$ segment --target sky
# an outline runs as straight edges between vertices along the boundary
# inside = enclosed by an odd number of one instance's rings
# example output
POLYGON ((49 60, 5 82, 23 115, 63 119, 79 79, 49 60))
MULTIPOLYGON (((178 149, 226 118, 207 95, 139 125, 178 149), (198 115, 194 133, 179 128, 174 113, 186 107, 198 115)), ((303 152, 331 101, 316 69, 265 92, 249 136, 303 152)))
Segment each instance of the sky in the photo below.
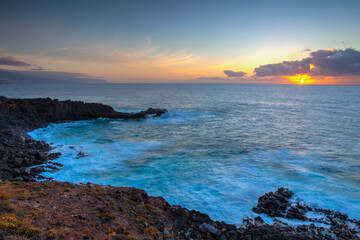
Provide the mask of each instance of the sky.
POLYGON ((360 0, 288 1, 226 1, 165 0, 81 1, 39 1, 1 0, 0 5, 0 68, 13 71, 41 71, 46 74, 53 72, 98 78, 113 82, 137 83, 142 82, 209 82, 255 83, 360 84, 360 0))

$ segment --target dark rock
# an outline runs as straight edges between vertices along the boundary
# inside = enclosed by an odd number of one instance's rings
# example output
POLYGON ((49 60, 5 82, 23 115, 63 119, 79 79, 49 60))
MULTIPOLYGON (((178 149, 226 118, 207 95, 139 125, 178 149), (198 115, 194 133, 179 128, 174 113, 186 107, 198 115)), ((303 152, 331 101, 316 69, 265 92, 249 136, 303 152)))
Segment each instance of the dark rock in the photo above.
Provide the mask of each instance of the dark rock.
POLYGON ((49 168, 53 170, 57 170, 56 171, 60 170, 60 168, 57 168, 59 167, 52 165, 48 164, 44 167, 49 168))
POLYGON ((36 167, 35 167, 31 169, 31 173, 36 173, 34 174, 40 173, 45 171, 44 166, 38 166, 36 167))
POLYGON ((289 207, 291 203, 290 203, 289 199, 293 196, 294 193, 290 190, 285 188, 280 188, 275 192, 271 192, 267 193, 259 198, 258 201, 258 205, 252 209, 254 212, 259 213, 264 213, 272 217, 284 217, 287 207, 289 207))
POLYGON ((13 164, 15 165, 13 166, 20 167, 22 165, 23 161, 23 159, 19 157, 15 157, 17 158, 14 158, 13 164))
POLYGON ((80 153, 79 151, 76 157, 76 159, 84 158, 84 157, 88 156, 88 154, 84 152, 80 151, 80 153))
POLYGON ((31 169, 30 168, 26 168, 23 170, 23 174, 28 175, 30 175, 31 171, 31 169))
MULTIPOLYGON (((37 151, 36 152, 34 155, 35 159, 38 160, 43 161, 47 159, 45 154, 43 152, 37 151)), ((38 148, 41 149, 43 146, 43 144, 38 144, 38 148)))
POLYGON ((306 210, 298 207, 292 206, 287 210, 285 217, 291 219, 298 219, 304 221, 308 220, 307 219, 307 216, 306 218, 305 213, 307 212, 307 208, 306 210))
POLYGON ((56 162, 51 162, 51 164, 59 167, 63 167, 63 164, 56 162))
POLYGON ((11 173, 14 178, 22 176, 21 175, 20 170, 18 169, 9 169, 11 173))
POLYGON ((199 227, 200 231, 205 232, 206 232, 216 235, 220 235, 221 231, 218 229, 209 224, 205 223, 201 224, 199 227))
POLYGON ((150 115, 152 115, 158 117, 167 112, 167 110, 166 109, 151 108, 147 109, 144 113, 150 115))
POLYGON ((49 160, 53 160, 57 158, 62 155, 60 152, 55 152, 57 153, 51 153, 47 155, 47 159, 49 160))
POLYGON ((12 180, 15 181, 23 181, 23 178, 19 176, 17 177, 16 177, 12 180))
POLYGON ((255 217, 254 220, 255 224, 264 224, 264 223, 263 219, 259 216, 255 217))
POLYGON ((47 179, 45 180, 50 180, 50 178, 40 175, 37 175, 37 180, 42 180, 47 179))
POLYGON ((171 206, 169 210, 170 215, 173 217, 174 225, 174 230, 177 231, 181 229, 185 223, 188 217, 188 213, 186 209, 181 207, 182 206, 171 206))

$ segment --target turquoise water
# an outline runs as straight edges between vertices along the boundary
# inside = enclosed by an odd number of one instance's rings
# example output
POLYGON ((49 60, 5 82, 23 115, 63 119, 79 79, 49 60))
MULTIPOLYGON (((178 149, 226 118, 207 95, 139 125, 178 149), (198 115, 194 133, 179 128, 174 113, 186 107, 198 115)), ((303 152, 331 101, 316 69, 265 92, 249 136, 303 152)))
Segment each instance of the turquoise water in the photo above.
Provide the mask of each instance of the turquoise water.
POLYGON ((288 187, 295 191, 296 197, 323 208, 329 208, 347 213, 350 217, 360 219, 360 86, 302 86, 280 85, 190 84, 110 84, 101 85, 0 85, 0 95, 11 97, 48 97, 106 103, 118 110, 129 112, 143 110, 149 107, 167 108, 169 112, 160 118, 141 120, 115 120, 103 119, 57 124, 29 133, 34 137, 54 144, 63 154, 57 161, 65 165, 61 171, 46 174, 58 180, 74 182, 88 182, 140 188, 155 196, 161 195, 172 204, 178 204, 207 213, 215 219, 238 224, 243 218, 251 214, 251 208, 256 205, 257 198, 267 191, 272 191, 281 186, 288 187), (86 152, 88 156, 77 160, 78 151, 86 152))

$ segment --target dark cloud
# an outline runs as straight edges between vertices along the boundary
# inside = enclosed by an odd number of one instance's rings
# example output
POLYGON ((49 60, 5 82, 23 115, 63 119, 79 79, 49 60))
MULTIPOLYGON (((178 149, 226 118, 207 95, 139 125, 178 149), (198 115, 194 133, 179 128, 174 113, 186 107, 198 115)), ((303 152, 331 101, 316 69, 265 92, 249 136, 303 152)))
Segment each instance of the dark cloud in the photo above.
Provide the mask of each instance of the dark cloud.
POLYGON ((302 74, 309 73, 310 71, 310 65, 309 65, 311 62, 305 59, 301 61, 283 61, 282 63, 270 64, 262 65, 254 70, 256 76, 261 77, 279 75, 285 75, 302 74))
POLYGON ((25 62, 19 61, 14 58, 14 57, 9 56, 7 57, 0 57, 0 65, 6 65, 20 67, 26 67, 31 66, 31 65, 25 62))
POLYGON ((312 50, 308 48, 307 48, 302 51, 304 52, 310 52, 312 50))
POLYGON ((18 83, 73 83, 107 83, 103 79, 95 78, 89 75, 81 73, 66 72, 46 71, 24 71, 6 70, 0 68, 0 84, 3 83, 15 84, 18 83))
POLYGON ((46 69, 40 66, 34 65, 35 67, 30 69, 30 70, 35 71, 44 71, 49 69, 46 69))
POLYGON ((299 61, 284 61, 281 63, 270 64, 262 65, 254 69, 255 76, 261 77, 281 75, 309 74, 313 75, 334 76, 339 76, 360 75, 360 52, 351 48, 343 50, 321 50, 310 52, 310 57, 303 59, 299 61), (315 67, 313 68, 309 65, 311 64, 315 67))
POLYGON ((242 77, 248 73, 241 71, 235 72, 231 70, 224 70, 224 73, 229 77, 242 77))
POLYGON ((269 84, 274 83, 274 81, 278 81, 279 79, 278 77, 274 76, 275 77, 264 78, 252 76, 248 76, 243 77, 237 77, 239 78, 231 77, 232 78, 226 77, 199 77, 195 79, 194 80, 193 82, 201 83, 205 82, 210 83, 243 83, 248 84, 259 83, 264 84, 262 83, 269 84))
POLYGON ((199 80, 221 80, 224 78, 216 77, 199 77, 195 79, 199 80))

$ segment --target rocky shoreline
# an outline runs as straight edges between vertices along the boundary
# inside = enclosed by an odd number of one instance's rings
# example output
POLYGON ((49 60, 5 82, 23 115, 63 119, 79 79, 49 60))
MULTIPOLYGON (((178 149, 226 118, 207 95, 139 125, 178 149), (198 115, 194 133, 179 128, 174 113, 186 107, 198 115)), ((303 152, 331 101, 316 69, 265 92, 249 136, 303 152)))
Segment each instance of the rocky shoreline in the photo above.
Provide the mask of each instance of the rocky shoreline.
POLYGON ((0 178, 8 180, 29 181, 34 181, 44 171, 44 167, 29 168, 29 167, 42 164, 47 164, 46 167, 52 169, 57 170, 59 166, 52 162, 61 153, 49 153, 51 146, 47 143, 43 141, 38 141, 30 137, 27 132, 47 126, 51 123, 60 123, 81 120, 93 120, 98 118, 125 119, 141 119, 150 116, 158 117, 165 113, 166 109, 157 109, 149 108, 148 110, 135 113, 123 113, 115 111, 112 107, 106 105, 95 103, 86 103, 78 101, 60 101, 56 99, 45 98, 33 99, 9 99, 0 95, 0 178))
POLYGON ((60 153, 50 153, 51 147, 48 143, 32 139, 27 132, 50 124, 80 120, 91 120, 101 117, 106 118, 137 119, 152 116, 160 116, 165 113, 165 109, 150 109, 137 113, 117 113, 112 107, 101 104, 72 101, 60 101, 47 98, 37 99, 10 99, 0 96, 0 178, 4 180, 0 182, 0 239, 144 239, 282 239, 360 239, 360 221, 350 218, 345 214, 325 209, 315 208, 295 200, 290 189, 280 188, 274 192, 267 193, 259 198, 257 206, 252 211, 260 215, 254 218, 239 220, 240 225, 229 224, 212 220, 208 215, 167 203, 162 197, 150 197, 142 190, 131 188, 104 186, 89 184, 73 184, 66 182, 48 181, 40 182, 34 181, 40 178, 45 167, 56 170, 61 166, 51 161, 58 157, 60 153), (291 224, 294 219, 298 224, 291 224), (272 222, 268 223, 268 217, 272 222))

